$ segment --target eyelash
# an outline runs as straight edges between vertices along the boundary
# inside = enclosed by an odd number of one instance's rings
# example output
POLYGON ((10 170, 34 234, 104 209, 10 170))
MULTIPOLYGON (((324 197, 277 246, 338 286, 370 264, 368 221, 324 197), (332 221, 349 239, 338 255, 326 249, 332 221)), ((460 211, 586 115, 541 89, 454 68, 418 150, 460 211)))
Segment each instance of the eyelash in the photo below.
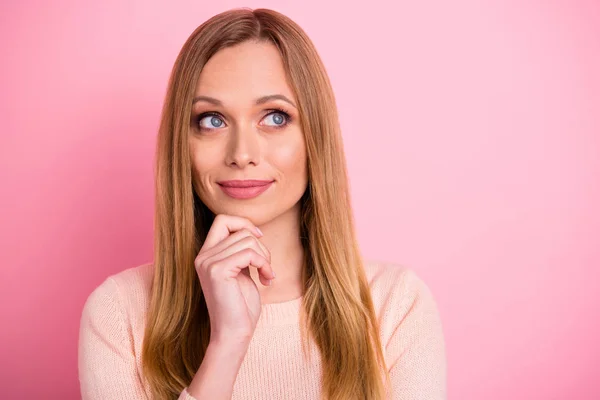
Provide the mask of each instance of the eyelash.
MULTIPOLYGON (((291 124, 292 118, 288 112, 284 109, 280 107, 274 107, 276 108, 269 109, 267 114, 262 119, 272 114, 281 114, 284 116, 285 122, 278 126, 271 126, 272 128, 277 129, 282 129, 291 124)), ((216 112, 205 112, 198 115, 193 119, 194 127, 198 130, 215 130, 219 128, 201 128, 199 124, 201 120, 208 116, 214 116, 219 118, 224 119, 220 113, 216 112)))

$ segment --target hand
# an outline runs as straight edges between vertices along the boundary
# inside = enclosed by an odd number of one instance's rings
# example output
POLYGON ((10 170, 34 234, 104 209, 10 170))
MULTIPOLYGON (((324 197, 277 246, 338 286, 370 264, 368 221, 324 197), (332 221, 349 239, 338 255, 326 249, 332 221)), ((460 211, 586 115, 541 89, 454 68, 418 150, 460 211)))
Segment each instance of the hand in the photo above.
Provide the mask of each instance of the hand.
POLYGON ((248 219, 240 217, 221 214, 216 216, 203 245, 194 262, 208 309, 211 327, 211 342, 219 343, 228 342, 250 342, 260 315, 261 307, 260 295, 257 287, 250 275, 249 267, 258 268, 260 282, 267 287, 275 276, 270 264, 271 254, 257 238, 263 235, 248 219))

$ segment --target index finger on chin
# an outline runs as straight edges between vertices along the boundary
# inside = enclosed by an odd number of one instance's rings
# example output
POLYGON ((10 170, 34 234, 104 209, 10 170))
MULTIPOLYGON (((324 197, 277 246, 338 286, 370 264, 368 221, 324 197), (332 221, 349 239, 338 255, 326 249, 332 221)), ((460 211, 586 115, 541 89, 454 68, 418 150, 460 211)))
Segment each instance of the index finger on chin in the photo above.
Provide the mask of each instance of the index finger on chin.
POLYGON ((255 225, 250 220, 246 218, 231 215, 219 214, 215 218, 204 243, 204 247, 208 249, 213 247, 229 236, 232 233, 245 228, 255 233, 258 237, 262 236, 255 225))

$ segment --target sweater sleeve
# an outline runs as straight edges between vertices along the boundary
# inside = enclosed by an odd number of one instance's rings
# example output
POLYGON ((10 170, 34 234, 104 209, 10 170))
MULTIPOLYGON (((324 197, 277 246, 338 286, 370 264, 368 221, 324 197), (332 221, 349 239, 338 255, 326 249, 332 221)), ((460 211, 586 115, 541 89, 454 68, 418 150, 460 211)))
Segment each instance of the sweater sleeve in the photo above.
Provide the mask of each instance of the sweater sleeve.
MULTIPOLYGON (((113 278, 109 278, 90 294, 84 305, 80 322, 78 350, 78 371, 82 400, 100 400, 111 399, 134 400, 148 400, 136 366, 133 341, 128 329, 124 309, 119 300, 118 289, 113 278)), ((184 389, 179 396, 179 400, 196 400, 184 389)))
POLYGON ((442 323, 436 302, 428 286, 411 269, 407 269, 398 285, 397 298, 398 303, 396 325, 386 347, 386 352, 391 356, 388 366, 391 380, 392 400, 446 400, 446 354, 442 323))

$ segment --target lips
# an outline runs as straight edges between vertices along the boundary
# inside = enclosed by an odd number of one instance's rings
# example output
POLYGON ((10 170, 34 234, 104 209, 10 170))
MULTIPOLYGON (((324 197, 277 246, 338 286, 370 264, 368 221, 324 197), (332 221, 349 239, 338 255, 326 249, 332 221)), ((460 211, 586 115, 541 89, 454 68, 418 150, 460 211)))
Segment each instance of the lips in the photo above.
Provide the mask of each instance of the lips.
POLYGON ((273 182, 272 180, 230 180, 226 181, 221 181, 217 184, 227 187, 231 187, 244 188, 258 186, 263 186, 273 182))
POLYGON ((228 181, 223 181, 217 182, 224 193, 233 198, 240 199, 248 199, 256 197, 268 189, 274 181, 270 180, 230 180, 228 181))

